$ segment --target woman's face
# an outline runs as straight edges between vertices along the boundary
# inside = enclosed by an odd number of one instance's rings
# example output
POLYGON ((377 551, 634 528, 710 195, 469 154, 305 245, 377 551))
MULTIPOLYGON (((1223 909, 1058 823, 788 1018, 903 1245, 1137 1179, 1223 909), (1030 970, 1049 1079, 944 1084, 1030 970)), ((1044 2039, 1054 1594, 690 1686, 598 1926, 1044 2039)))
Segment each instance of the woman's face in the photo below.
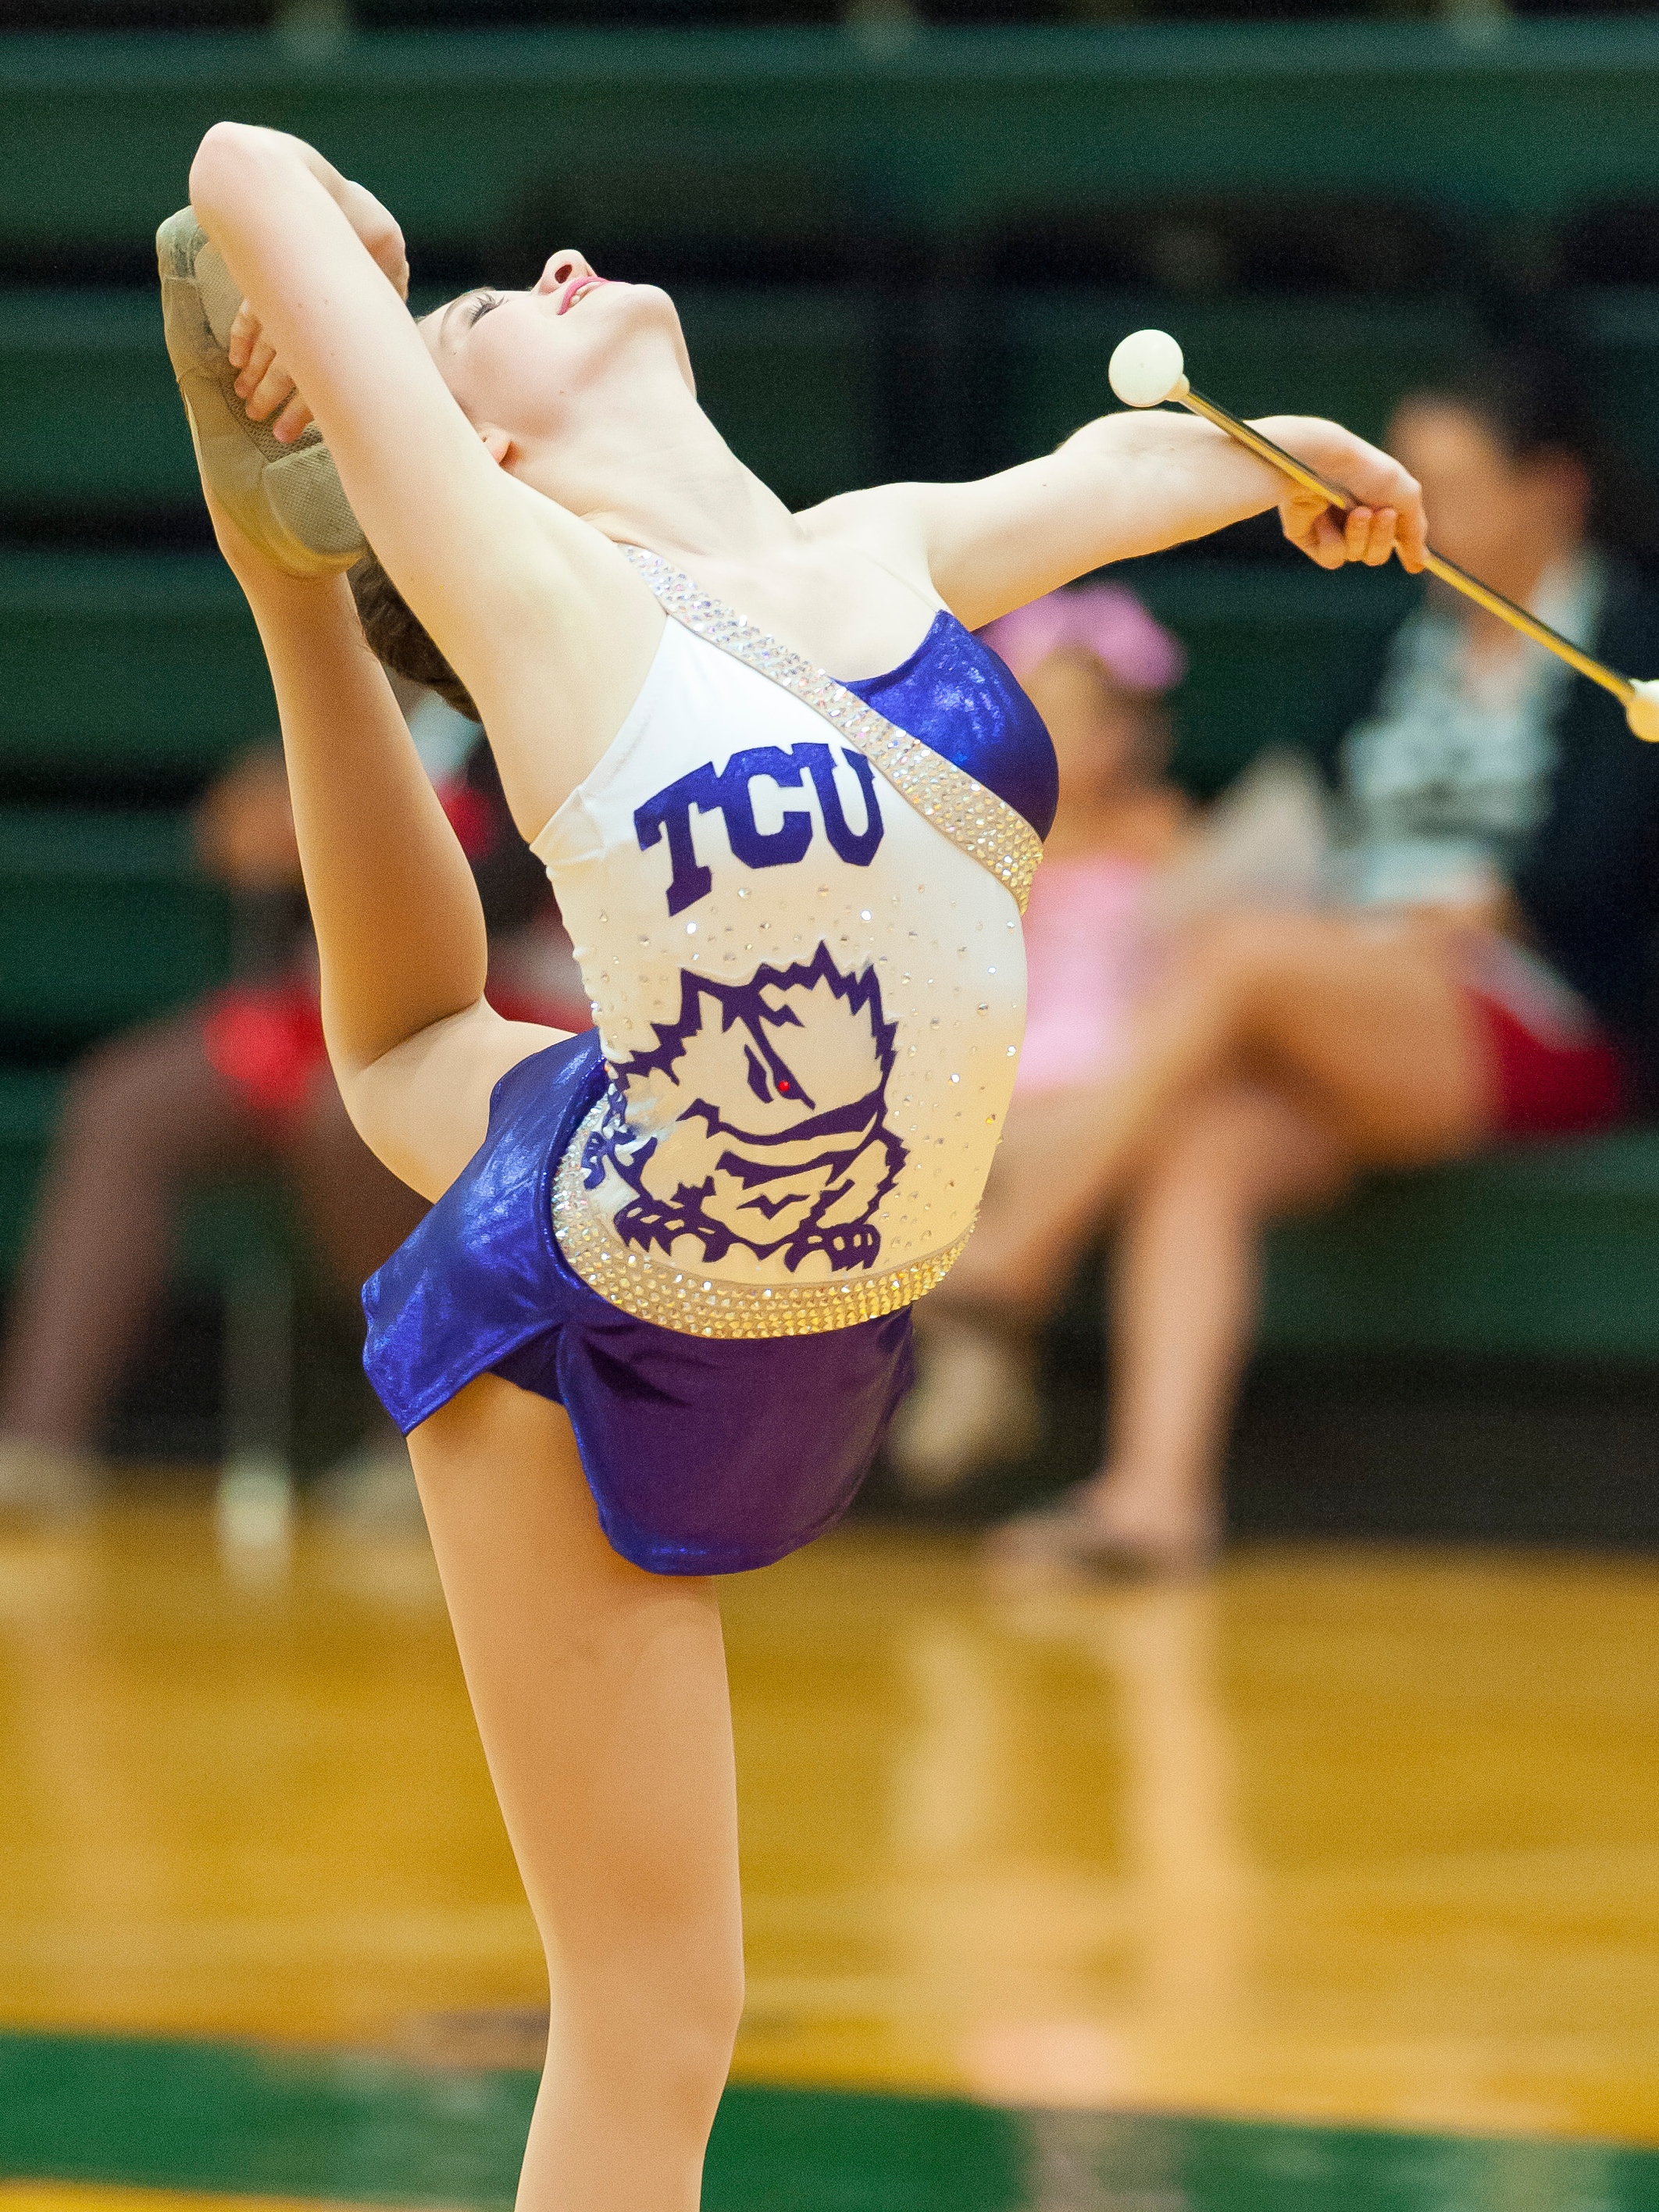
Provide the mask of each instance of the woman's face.
POLYGON ((1421 483, 1434 546, 1443 555, 1486 580, 1534 579, 1549 560, 1579 542, 1584 527, 1589 485, 1583 464, 1565 453, 1545 453, 1515 459, 1479 416, 1451 401, 1407 400, 1395 414, 1386 441, 1389 449, 1421 483))
POLYGON ((1120 687, 1094 654, 1077 646, 1056 648, 1025 673, 1021 683, 1042 716, 1054 742, 1058 767, 1060 805, 1099 804, 1152 781, 1160 764, 1164 737, 1156 699, 1120 687))
POLYGON ((563 248, 550 255, 536 285, 528 290, 504 291, 486 288, 462 295, 424 318, 419 327, 446 382, 475 425, 504 430, 520 446, 550 441, 567 432, 594 399, 623 398, 631 371, 677 374, 692 392, 696 389, 673 302, 659 288, 605 280, 575 249, 563 248))

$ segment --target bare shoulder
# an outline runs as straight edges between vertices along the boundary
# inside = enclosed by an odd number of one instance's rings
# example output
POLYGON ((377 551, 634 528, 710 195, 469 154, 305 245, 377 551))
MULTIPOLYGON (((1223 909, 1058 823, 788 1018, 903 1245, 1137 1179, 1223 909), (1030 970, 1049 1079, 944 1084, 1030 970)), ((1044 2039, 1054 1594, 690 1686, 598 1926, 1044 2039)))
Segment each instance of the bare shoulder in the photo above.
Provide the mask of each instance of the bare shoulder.
POLYGON ((817 536, 841 538, 937 599, 969 628, 975 628, 1094 565, 1093 558, 1073 546, 1062 494, 1068 465, 1055 456, 983 479, 960 483, 903 482, 838 496, 800 517, 803 526, 817 536))
POLYGON ((803 512, 796 518, 807 535, 820 544, 848 546, 870 556, 912 585, 931 593, 932 586, 928 554, 928 496, 934 488, 923 483, 897 483, 839 495, 803 512))
POLYGON ((629 714, 649 672, 666 619, 655 597, 613 541, 534 490, 503 475, 495 494, 522 532, 520 559, 496 574, 495 589, 475 621, 457 621, 452 659, 483 713, 514 818, 526 838, 533 836, 597 763, 629 714))

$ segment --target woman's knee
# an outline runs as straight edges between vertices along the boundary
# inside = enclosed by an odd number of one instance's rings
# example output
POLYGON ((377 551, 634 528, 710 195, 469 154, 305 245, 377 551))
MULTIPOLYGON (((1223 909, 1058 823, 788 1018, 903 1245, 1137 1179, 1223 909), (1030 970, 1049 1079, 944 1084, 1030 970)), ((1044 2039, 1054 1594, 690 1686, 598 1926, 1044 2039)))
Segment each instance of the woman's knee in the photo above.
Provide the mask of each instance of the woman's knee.
POLYGON ((549 1945, 556 2028, 588 2068, 618 2086, 635 2081, 655 2107, 678 2112, 689 2127, 710 2123, 726 2079, 744 2008, 744 1981, 740 1932, 695 1926, 682 1929, 635 1930, 605 1958, 572 1956, 568 1947, 549 1945))
POLYGON ((706 2107, 711 2120, 728 2074, 744 2009, 744 1977, 740 1938, 727 1954, 677 1979, 677 1990, 665 2014, 658 2010, 659 2050, 665 2052, 672 2091, 683 2100, 693 2117, 706 2107))
POLYGON ((68 1085, 61 1127, 61 1144, 118 1152, 141 1148, 172 1152, 185 1146, 207 1124, 218 1122, 222 1083, 205 1059, 198 1023, 175 1020, 108 1039, 88 1052, 76 1066, 68 1085))
POLYGON ((1300 914, 1243 910, 1218 916, 1191 933, 1183 944, 1178 963, 1179 972, 1190 984, 1207 988, 1242 1016, 1255 1013, 1274 992, 1293 984, 1305 967, 1319 924, 1314 917, 1300 914))
POLYGON ((1145 1181, 1149 1190, 1202 1192, 1213 1204, 1246 1213, 1270 1214, 1281 1207, 1338 1194, 1346 1179, 1348 1161, 1334 1130, 1306 1106, 1267 1085, 1240 1082, 1201 1093, 1185 1103, 1172 1116, 1163 1142, 1150 1159, 1145 1181))

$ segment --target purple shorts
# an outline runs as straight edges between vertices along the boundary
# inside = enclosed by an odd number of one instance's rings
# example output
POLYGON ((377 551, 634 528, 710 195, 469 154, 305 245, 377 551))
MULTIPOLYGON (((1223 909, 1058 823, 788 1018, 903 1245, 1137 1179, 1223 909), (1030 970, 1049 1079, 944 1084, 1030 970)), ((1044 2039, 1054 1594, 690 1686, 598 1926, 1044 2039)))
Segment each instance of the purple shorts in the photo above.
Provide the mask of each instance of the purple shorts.
POLYGON ((819 1334, 763 1340, 694 1338, 626 1315, 592 1291, 568 1267, 552 1233, 551 1176, 570 1139, 606 1082, 598 1036, 591 1032, 548 1048, 510 1069, 494 1090, 485 1142, 416 1230, 365 1285, 366 1372, 393 1420, 407 1434, 479 1374, 492 1371, 567 1408, 603 1530, 614 1549, 641 1568, 665 1574, 726 1574, 767 1565, 810 1541, 846 1511, 912 1378, 908 1311, 819 1334))

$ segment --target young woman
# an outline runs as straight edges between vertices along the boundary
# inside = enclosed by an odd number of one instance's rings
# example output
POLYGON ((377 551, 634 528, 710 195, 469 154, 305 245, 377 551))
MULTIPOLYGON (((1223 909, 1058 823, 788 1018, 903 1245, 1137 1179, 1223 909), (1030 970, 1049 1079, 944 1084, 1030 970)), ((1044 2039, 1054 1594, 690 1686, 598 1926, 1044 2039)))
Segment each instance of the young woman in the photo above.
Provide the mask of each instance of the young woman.
MULTIPOLYGON (((1111 1303, 1113 1387, 1105 1466, 1055 1507, 1015 1520, 995 1540, 1000 1556, 1177 1573, 1204 1566, 1219 1543, 1222 1466, 1236 1382, 1250 1345, 1263 1227, 1275 1216, 1330 1204, 1365 1170, 1428 1165, 1498 1139, 1592 1132, 1638 1111, 1659 1091, 1659 750, 1632 737, 1616 702, 1463 599, 1433 594, 1402 623, 1379 666, 1356 671, 1357 715, 1333 764, 1355 834, 1341 858, 1337 902, 1319 912, 1242 915, 1200 932, 1172 957, 1144 1012, 1132 1065, 1115 1077, 1015 1114, 971 1249, 940 1297, 1009 1316, 1040 1316, 1109 1211, 1121 1215, 1111 1303), (1062 1164, 1018 1181, 1021 1160, 1062 1164)), ((1595 440, 1571 379, 1547 358, 1518 354, 1477 361, 1461 380, 1419 391, 1397 410, 1389 442, 1425 488, 1440 549, 1619 667, 1659 667, 1659 593, 1601 534, 1595 440)))
MULTIPOLYGON (((248 416, 290 443, 313 414, 397 603, 375 588, 375 632, 440 657, 482 711, 515 820, 549 866, 597 1012, 591 1040, 502 1021, 483 1000, 483 942, 470 878, 361 636, 346 585, 276 574, 224 519, 220 537, 258 619, 279 697, 322 964, 325 1031, 348 1107, 373 1149, 437 1205, 368 1291, 370 1370, 410 1443, 487 1754, 550 1962, 556 2027, 519 2197, 538 2212, 688 2212, 742 2001, 732 1754, 712 1573, 766 1562, 809 1538, 844 1509, 906 1379, 907 1305, 951 1266, 970 1226, 1012 1085, 1024 1000, 1018 907, 1053 805, 1053 763, 1041 725, 1004 668, 964 629, 1103 562, 1207 531, 1280 501, 1281 482, 1204 424, 1135 415, 1089 425, 1056 454, 976 485, 886 487, 794 517, 732 455, 700 410, 672 303, 653 287, 605 283, 574 249, 558 249, 529 290, 469 294, 416 326, 403 307, 403 242, 386 211, 297 141, 227 123, 207 134, 190 177, 194 210, 246 299, 232 349, 248 416)), ((1369 501, 1341 529, 1299 495, 1281 501, 1286 531, 1323 565, 1421 554, 1419 490, 1400 466, 1329 424, 1292 420, 1273 432, 1369 501)))

